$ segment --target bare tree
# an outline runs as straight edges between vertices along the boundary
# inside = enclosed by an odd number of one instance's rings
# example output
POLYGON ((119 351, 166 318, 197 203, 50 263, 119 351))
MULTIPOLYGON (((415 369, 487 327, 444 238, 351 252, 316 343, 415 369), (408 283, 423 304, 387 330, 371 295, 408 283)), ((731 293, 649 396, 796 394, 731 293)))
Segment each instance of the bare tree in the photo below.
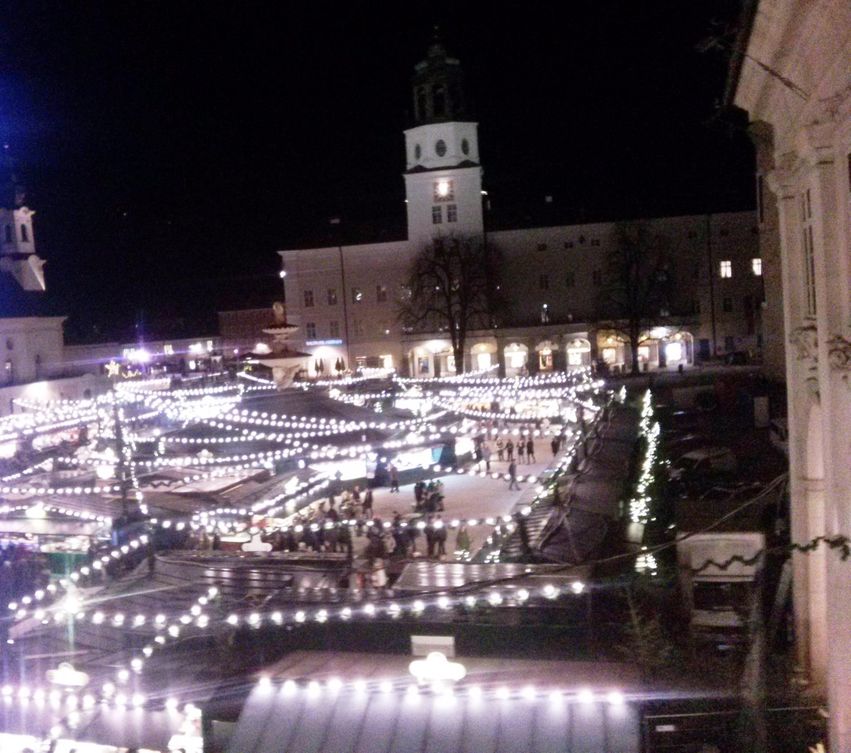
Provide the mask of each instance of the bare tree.
POLYGON ((491 292, 496 288, 490 255, 480 239, 451 237, 436 239, 433 244, 424 247, 413 261, 406 288, 406 294, 400 302, 399 318, 405 326, 416 332, 448 332, 457 372, 464 372, 466 339, 469 331, 491 326, 493 306, 491 292))
POLYGON ((665 240, 653 234, 651 229, 645 222, 626 222, 617 224, 615 229, 616 241, 606 260, 606 279, 599 303, 599 325, 614 332, 628 342, 631 350, 631 369, 633 374, 639 372, 638 348, 650 328, 665 323, 669 315, 671 285, 673 281, 670 258, 665 240))

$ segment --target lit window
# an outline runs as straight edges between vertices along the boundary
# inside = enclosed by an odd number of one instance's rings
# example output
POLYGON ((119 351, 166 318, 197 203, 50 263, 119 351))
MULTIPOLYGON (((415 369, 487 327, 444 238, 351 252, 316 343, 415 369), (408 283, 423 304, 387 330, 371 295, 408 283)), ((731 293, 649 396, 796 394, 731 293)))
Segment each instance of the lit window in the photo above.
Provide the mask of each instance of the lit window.
POLYGON ((166 355, 173 355, 174 353, 174 349, 172 344, 165 343, 163 347, 163 353, 166 355))
POLYGON ((314 307, 314 296, 312 290, 306 290, 303 292, 304 302, 304 307, 314 307))
POLYGON ((357 287, 352 287, 352 302, 357 303, 361 302, 363 298, 363 293, 361 289, 357 287))
POLYGON ((457 205, 453 204, 449 204, 447 207, 447 223, 453 223, 457 222, 457 205))
POLYGON ((722 260, 719 265, 720 273, 720 278, 732 278, 732 260, 722 260))
POLYGON ((328 305, 336 305, 338 301, 337 296, 337 288, 329 288, 327 291, 327 301, 328 305))
POLYGON ((548 304, 544 303, 541 307, 540 317, 541 323, 545 324, 549 322, 550 318, 548 304))
POLYGON ((762 276, 762 258, 752 258, 751 263, 754 276, 762 276))
POLYGON ((329 323, 329 334, 332 339, 340 338, 339 321, 334 320, 329 323))
POLYGON ((442 224, 442 206, 433 206, 432 209, 432 220, 433 224, 437 225, 438 224, 442 224))
POLYGON ((307 339, 312 340, 316 339, 316 324, 313 322, 306 322, 306 333, 307 339))
POLYGON ((539 277, 539 286, 541 290, 549 290, 549 276, 546 274, 541 274, 539 277))
POLYGON ((455 198, 454 195, 454 183, 452 180, 444 179, 440 179, 434 183, 433 190, 434 188, 433 197, 435 202, 453 202, 455 198))
POLYGON ((387 287, 383 285, 376 285, 376 299, 378 303, 382 303, 387 301, 387 287))

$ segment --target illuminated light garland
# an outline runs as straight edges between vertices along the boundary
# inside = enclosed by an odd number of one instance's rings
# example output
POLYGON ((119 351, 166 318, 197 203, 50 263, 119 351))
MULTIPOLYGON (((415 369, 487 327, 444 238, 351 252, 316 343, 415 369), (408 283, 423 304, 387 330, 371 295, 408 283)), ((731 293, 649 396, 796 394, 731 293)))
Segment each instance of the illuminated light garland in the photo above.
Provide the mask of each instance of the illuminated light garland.
POLYGON ((658 448, 660 428, 659 424, 653 420, 652 394, 648 389, 643 398, 638 434, 646 443, 645 451, 641 463, 639 476, 634 494, 629 501, 629 512, 631 523, 646 524, 649 520, 651 512, 650 506, 652 499, 647 492, 654 479, 653 475, 655 467, 658 461, 658 448))

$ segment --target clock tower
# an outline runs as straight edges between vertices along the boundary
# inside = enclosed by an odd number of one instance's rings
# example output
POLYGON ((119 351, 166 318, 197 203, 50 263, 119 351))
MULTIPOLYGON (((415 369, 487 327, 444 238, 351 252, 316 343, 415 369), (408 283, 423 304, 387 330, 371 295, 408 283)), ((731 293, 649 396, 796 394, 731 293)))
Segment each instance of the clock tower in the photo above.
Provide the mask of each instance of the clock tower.
POLYGON ((416 65, 412 81, 414 125, 405 131, 406 165, 405 177, 408 230, 408 240, 415 245, 427 244, 437 237, 453 236, 482 236, 483 230, 481 175, 477 130, 477 123, 471 120, 464 94, 461 68, 458 60, 449 56, 440 42, 436 39, 429 48, 426 59, 416 65))

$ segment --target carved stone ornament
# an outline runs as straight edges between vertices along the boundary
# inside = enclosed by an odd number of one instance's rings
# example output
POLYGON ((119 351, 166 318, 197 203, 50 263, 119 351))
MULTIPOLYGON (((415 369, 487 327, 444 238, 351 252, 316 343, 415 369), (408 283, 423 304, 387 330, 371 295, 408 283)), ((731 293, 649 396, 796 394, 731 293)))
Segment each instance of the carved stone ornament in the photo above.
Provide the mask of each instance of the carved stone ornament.
POLYGON ((818 400, 820 396, 818 378, 818 331, 816 325, 810 324, 798 327, 793 330, 790 337, 790 344, 795 347, 797 360, 802 361, 806 370, 805 384, 810 392, 818 400))
POLYGON ((811 324, 798 327, 793 330, 790 337, 790 342, 796 349, 797 360, 806 362, 811 368, 817 367, 818 361, 818 331, 816 325, 811 324))
POLYGON ((837 334, 827 339, 828 355, 828 363, 831 369, 840 373, 843 380, 849 384, 849 376, 851 376, 851 340, 841 335, 837 334))

